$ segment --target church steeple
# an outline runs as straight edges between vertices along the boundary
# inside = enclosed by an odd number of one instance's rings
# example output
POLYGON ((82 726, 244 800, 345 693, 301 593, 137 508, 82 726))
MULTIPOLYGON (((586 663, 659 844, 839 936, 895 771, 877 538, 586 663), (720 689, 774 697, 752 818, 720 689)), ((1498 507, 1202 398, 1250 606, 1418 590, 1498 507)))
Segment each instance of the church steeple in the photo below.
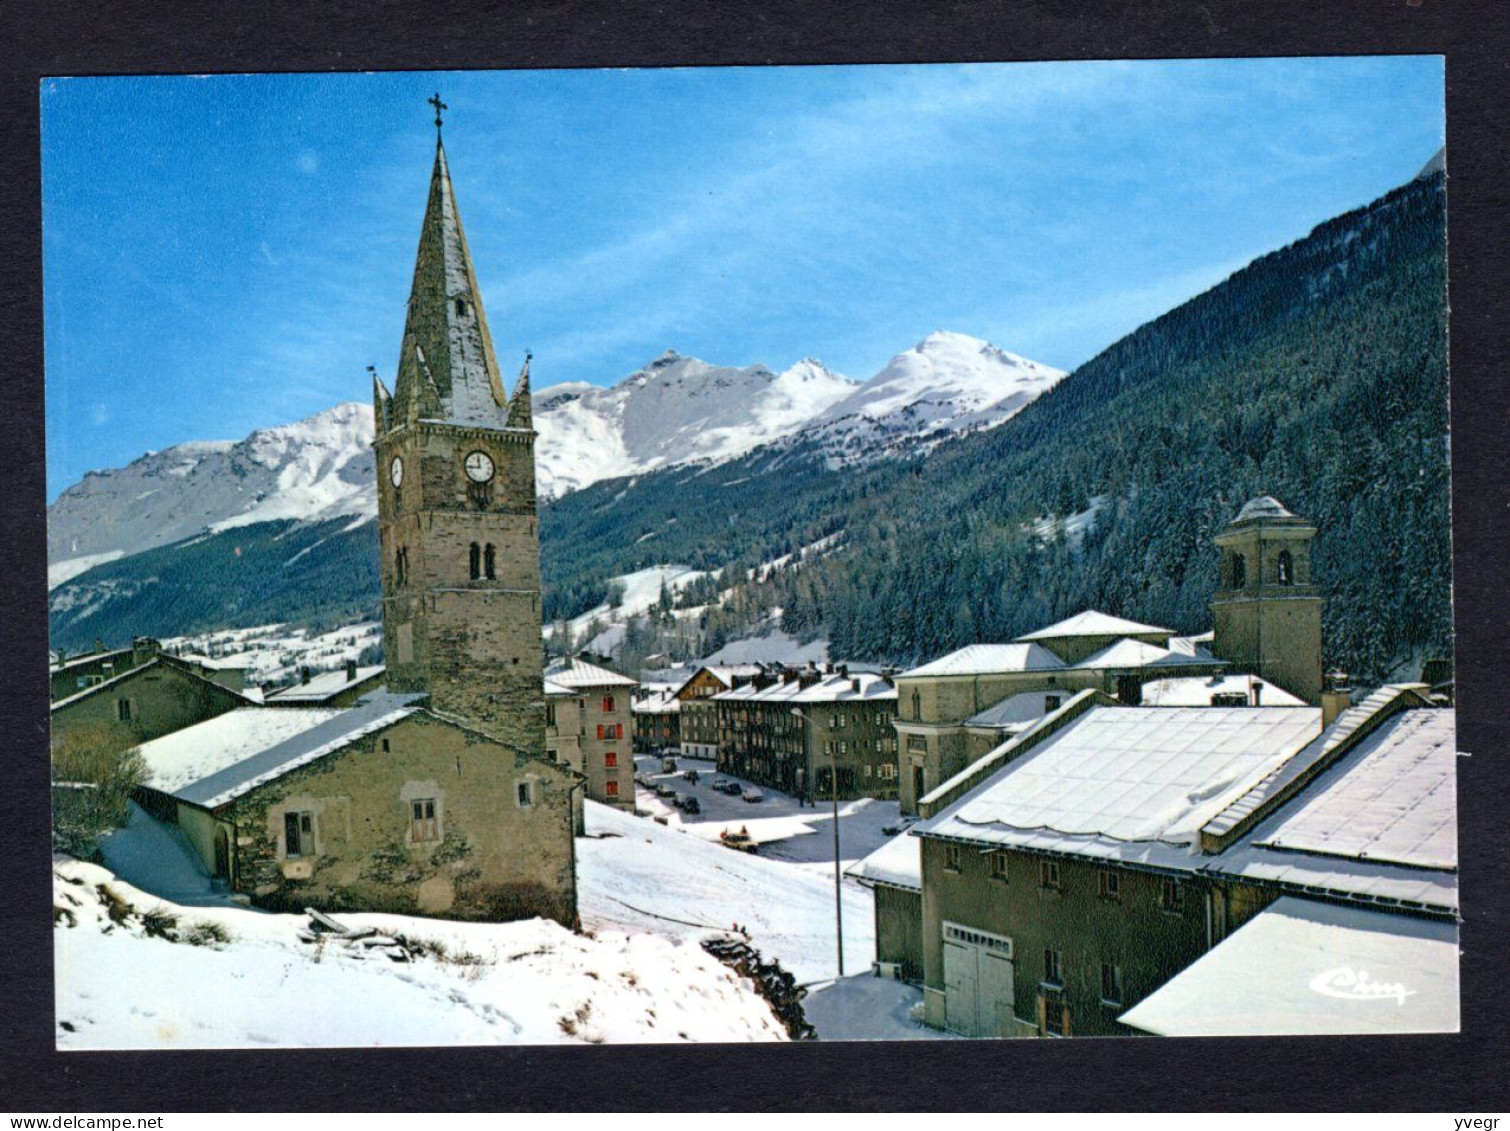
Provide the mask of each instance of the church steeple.
POLYGON ((491 428, 505 427, 510 410, 459 213, 443 145, 438 136, 435 159, 417 256, 389 421, 395 426, 424 418, 491 428))

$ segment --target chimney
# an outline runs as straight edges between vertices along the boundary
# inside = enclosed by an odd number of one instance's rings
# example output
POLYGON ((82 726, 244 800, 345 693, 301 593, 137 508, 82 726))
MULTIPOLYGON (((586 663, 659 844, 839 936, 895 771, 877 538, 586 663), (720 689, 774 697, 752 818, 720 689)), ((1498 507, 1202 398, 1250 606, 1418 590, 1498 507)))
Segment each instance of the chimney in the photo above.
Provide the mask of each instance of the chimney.
POLYGON ((346 676, 347 682, 354 682, 357 677, 357 663, 355 659, 349 659, 346 663, 346 676))
POLYGON ((301 684, 309 684, 311 677, 311 673, 310 668, 306 665, 302 665, 299 672, 301 684))
POLYGON ((850 679, 852 691, 856 694, 861 693, 861 679, 857 676, 850 679))
POLYGON ((835 669, 841 677, 848 678, 848 664, 838 664, 835 669))
POLYGON ((1260 680, 1254 679, 1250 686, 1251 704, 1254 708, 1261 706, 1262 693, 1264 684, 1260 680))
POLYGON ((1321 700, 1323 727, 1330 726, 1351 704, 1350 678, 1348 673, 1337 669, 1326 673, 1321 700))

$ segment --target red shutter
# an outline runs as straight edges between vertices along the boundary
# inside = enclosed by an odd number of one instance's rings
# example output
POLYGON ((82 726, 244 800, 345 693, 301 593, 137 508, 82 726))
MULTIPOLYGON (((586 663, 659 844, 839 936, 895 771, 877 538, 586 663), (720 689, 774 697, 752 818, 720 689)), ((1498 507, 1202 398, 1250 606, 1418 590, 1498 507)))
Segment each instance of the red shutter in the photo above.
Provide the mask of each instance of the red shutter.
POLYGON ((600 723, 597 727, 597 739, 602 740, 605 736, 605 727, 600 723))

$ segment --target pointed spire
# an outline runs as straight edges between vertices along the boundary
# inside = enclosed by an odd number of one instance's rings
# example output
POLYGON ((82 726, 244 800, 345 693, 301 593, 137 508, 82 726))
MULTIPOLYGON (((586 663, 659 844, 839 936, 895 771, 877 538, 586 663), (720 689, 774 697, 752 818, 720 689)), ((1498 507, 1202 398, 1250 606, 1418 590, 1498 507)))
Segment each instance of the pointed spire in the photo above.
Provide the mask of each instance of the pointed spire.
POLYGON ((444 149, 438 137, 430 188, 413 277, 391 415, 394 420, 441 419, 490 427, 503 427, 508 402, 499 371, 475 273, 462 225, 444 149))
POLYGON ((392 397, 376 371, 375 366, 370 365, 366 367, 372 379, 373 387, 374 428, 376 433, 380 435, 391 427, 390 414, 392 397))
POLYGON ((532 407, 529 374, 529 368, 532 354, 527 351, 521 371, 510 404, 507 421, 507 427, 511 428, 532 429, 532 407))

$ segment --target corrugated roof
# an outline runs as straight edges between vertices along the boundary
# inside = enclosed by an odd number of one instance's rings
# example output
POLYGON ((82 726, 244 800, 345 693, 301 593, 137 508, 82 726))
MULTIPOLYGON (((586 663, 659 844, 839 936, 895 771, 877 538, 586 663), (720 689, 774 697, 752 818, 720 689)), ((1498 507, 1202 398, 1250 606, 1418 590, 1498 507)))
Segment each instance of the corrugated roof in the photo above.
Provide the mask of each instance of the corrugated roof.
POLYGON ((1318 1035, 1435 1032, 1456 1032, 1459 1027, 1458 949, 1456 925, 1287 897, 1281 898, 1120 1018, 1123 1023, 1157 1034, 1173 1036, 1318 1035))
POLYGON ((1145 841, 1194 846, 1203 822, 1301 749, 1320 731, 1320 711, 1313 708, 1164 708, 1099 707, 1090 710, 1016 759, 921 827, 927 834, 1002 843, 1055 841, 1067 851, 1080 851, 1084 837, 1119 843, 1145 841))
POLYGON ((142 745, 139 750, 149 772, 145 785, 189 803, 214 809, 262 784, 346 746, 366 734, 389 725, 415 712, 423 696, 382 693, 374 694, 350 708, 239 709, 142 745))
POLYGON ((1041 645, 1026 643, 978 644, 967 646, 902 674, 900 678, 932 676, 999 674, 1006 673, 1061 669, 1066 666, 1059 657, 1041 645))
POLYGON ((1141 623, 1103 613, 1096 610, 1087 610, 1042 629, 1017 637, 1019 641, 1048 640, 1075 637, 1116 637, 1154 634, 1173 635, 1173 630, 1141 623))
POLYGON ((602 667, 588 663, 576 657, 554 660, 545 670, 545 679, 564 688, 581 688, 615 686, 635 686, 637 681, 602 667))

